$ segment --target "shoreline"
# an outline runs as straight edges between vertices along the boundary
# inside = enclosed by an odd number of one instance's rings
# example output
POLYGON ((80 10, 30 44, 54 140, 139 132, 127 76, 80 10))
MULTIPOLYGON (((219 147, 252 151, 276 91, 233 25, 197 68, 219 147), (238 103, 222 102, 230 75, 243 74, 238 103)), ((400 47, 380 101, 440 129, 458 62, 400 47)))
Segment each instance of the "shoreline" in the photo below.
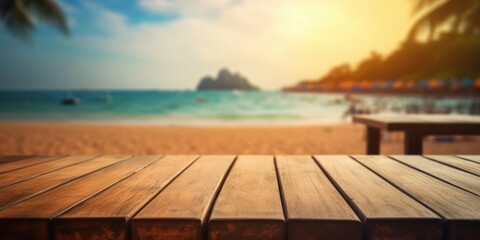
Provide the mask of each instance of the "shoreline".
POLYGON ((88 125, 139 126, 174 127, 238 127, 271 127, 269 126, 282 127, 287 126, 292 127, 337 125, 349 125, 353 124, 350 117, 338 120, 334 119, 326 120, 307 119, 301 120, 296 119, 292 120, 279 119, 259 120, 203 120, 179 119, 145 118, 147 119, 102 119, 50 119, 17 119, 13 118, 5 119, 0 119, 0 124, 47 124, 88 125))

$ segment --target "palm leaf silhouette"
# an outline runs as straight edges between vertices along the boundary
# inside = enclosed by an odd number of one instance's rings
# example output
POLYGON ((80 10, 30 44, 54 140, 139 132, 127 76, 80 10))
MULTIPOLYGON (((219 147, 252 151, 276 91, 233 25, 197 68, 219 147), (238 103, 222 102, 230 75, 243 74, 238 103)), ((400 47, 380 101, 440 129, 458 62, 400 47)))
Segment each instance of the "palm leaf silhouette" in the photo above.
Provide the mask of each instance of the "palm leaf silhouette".
POLYGON ((28 38, 33 30, 34 31, 36 21, 45 22, 55 26, 59 30, 66 35, 68 35, 69 31, 66 18, 58 4, 53 0, 0 0, 0 14, 1 20, 9 31, 10 31, 14 34, 23 38, 28 38))

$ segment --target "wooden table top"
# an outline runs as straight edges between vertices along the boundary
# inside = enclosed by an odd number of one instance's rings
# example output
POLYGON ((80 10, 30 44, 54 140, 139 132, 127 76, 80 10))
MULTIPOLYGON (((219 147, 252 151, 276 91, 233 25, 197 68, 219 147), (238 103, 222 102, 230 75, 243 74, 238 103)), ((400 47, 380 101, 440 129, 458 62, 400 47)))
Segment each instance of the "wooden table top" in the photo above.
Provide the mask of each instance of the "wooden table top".
POLYGON ((202 156, 180 155, 156 156, 130 156, 105 155, 95 156, 0 156, 0 239, 253 239, 464 239, 480 239, 480 156, 285 156, 202 156))
POLYGON ((480 132, 480 116, 464 115, 423 114, 405 114, 401 115, 395 114, 375 114, 371 115, 359 115, 353 116, 353 123, 361 123, 373 127, 386 130, 419 130, 427 128, 433 130, 443 130, 447 128, 470 131, 480 132))

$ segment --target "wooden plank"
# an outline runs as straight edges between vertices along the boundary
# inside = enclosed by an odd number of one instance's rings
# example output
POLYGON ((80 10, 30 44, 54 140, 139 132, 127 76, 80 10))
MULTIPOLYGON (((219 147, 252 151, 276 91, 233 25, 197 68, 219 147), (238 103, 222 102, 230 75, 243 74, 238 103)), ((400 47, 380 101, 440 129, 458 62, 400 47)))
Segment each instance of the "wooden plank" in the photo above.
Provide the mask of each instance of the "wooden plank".
POLYGON ((280 185, 282 191, 285 213, 287 220, 287 239, 293 239, 362 239, 363 234, 361 222, 354 212, 315 162, 310 156, 276 156, 276 162, 280 185))
POLYGON ((0 154, 0 164, 1 164, 9 162, 16 161, 24 159, 31 157, 32 156, 15 155, 1 156, 0 154))
POLYGON ((458 157, 472 161, 477 162, 475 163, 480 163, 480 155, 459 155, 458 157))
POLYGON ((480 176, 480 164, 453 156, 435 155, 426 155, 425 157, 438 162, 454 167, 467 172, 480 176))
POLYGON ((441 220, 438 216, 416 201, 403 193, 399 190, 351 158, 346 156, 315 156, 315 158, 335 185, 339 189, 361 217, 365 224, 366 238, 369 239, 442 239, 442 225, 441 220))
POLYGON ((285 222, 275 169, 273 156, 240 156, 236 161, 225 182, 215 203, 209 222, 209 236, 211 240, 219 240, 226 239, 230 240, 243 239, 249 240, 258 239, 285 239, 285 222))
POLYGON ((355 157, 358 161, 364 164, 377 173, 406 192, 438 213, 446 220, 449 228, 448 235, 448 239, 480 239, 480 209, 480 197, 451 185, 389 158, 382 156, 362 156, 360 157, 355 157))
POLYGON ((54 222, 54 229, 55 239, 75 239, 78 235, 83 239, 128 239, 127 232, 129 219, 153 198, 160 191, 195 160, 198 156, 167 156, 154 163, 130 177, 82 203, 56 218, 54 222))
POLYGON ((147 157, 137 157, 131 158, 88 175, 84 177, 65 184, 45 193, 7 208, 0 211, 0 231, 5 238, 17 239, 19 235, 26 239, 49 239, 49 220, 109 187, 130 176, 158 159, 158 157, 152 156, 147 157))
POLYGON ((3 187, 9 185, 31 178, 59 169, 72 165, 77 164, 82 162, 93 158, 95 156, 70 156, 46 162, 32 166, 26 167, 18 170, 5 173, 0 175, 0 187, 3 187))
POLYGON ((206 156, 199 159, 164 190, 140 212, 136 215, 132 221, 132 239, 155 239, 159 240, 174 239, 178 240, 189 239, 202 239, 205 233, 204 229, 208 214, 215 197, 226 174, 233 161, 234 156, 206 156))
POLYGON ((426 159, 420 156, 415 156, 393 155, 391 157, 412 167, 416 169, 436 177, 442 180, 450 183, 456 186, 480 196, 480 177, 448 166, 437 162, 426 159))
POLYGON ((10 162, 8 162, 4 164, 0 164, 0 173, 4 173, 27 167, 50 161, 52 161, 61 157, 63 156, 57 156, 51 157, 41 156, 39 157, 33 157, 21 160, 10 162))
POLYGON ((129 156, 110 156, 103 156, 84 162, 55 171, 18 183, 2 188, 0 188, 0 209, 6 206, 32 197, 49 190, 74 179, 85 175, 97 170, 126 159, 129 156))

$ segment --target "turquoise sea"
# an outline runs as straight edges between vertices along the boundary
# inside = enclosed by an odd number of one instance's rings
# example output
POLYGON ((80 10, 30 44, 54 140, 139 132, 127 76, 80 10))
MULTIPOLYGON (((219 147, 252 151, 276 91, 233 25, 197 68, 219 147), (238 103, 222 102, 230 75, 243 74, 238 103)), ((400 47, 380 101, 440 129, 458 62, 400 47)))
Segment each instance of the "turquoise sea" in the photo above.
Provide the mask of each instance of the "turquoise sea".
POLYGON ((353 95, 353 99, 347 100, 344 94, 286 93, 273 91, 269 92, 240 92, 236 91, 216 92, 172 91, 122 91, 84 90, 82 91, 0 91, 0 121, 29 121, 88 122, 176 125, 259 124, 263 125, 290 124, 344 123, 349 121, 349 117, 344 114, 354 102, 356 108, 376 112, 404 112, 408 109, 434 109, 439 112, 468 113, 473 100, 471 97, 439 97, 403 96, 353 95), (74 98, 80 101, 79 105, 62 105, 61 101, 67 98, 74 98))

